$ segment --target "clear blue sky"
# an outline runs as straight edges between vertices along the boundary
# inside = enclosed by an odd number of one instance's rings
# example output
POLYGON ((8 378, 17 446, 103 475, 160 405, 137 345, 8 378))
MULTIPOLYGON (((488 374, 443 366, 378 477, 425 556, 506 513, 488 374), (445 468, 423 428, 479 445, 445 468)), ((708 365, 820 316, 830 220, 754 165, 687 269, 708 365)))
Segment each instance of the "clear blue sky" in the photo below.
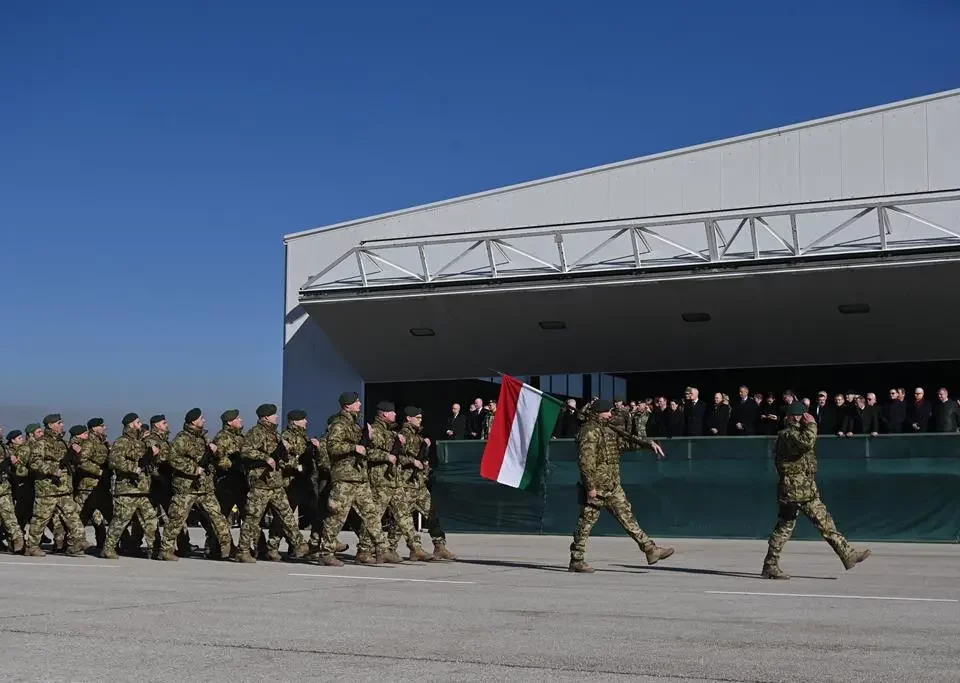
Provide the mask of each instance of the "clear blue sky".
POLYGON ((960 86, 960 5, 950 0, 767 2, 698 2, 268 3, 4 2, 0 8, 0 270, 0 421, 20 428, 24 416, 59 408, 71 421, 102 413, 115 425, 125 411, 168 412, 175 424, 194 403, 213 415, 233 405, 249 413, 259 401, 280 401, 283 259, 281 235, 305 228, 960 86))

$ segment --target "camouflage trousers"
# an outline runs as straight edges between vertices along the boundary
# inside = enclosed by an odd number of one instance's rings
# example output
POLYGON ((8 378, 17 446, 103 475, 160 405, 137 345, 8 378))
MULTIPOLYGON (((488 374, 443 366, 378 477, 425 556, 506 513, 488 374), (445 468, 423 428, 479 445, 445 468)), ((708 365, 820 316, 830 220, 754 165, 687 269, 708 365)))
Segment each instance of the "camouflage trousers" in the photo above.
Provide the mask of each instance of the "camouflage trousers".
MULTIPOLYGON (((379 513, 378 519, 382 519, 389 510, 393 522, 390 526, 388 537, 388 547, 396 548, 395 540, 399 535, 404 538, 408 547, 411 552, 422 549, 422 543, 419 535, 415 530, 412 520, 412 514, 405 489, 388 487, 376 487, 371 489, 374 508, 374 514, 379 513)), ((368 529, 364 525, 357 547, 358 552, 370 553, 374 551, 373 542, 368 529)))
POLYGON ((81 521, 85 521, 89 520, 91 524, 98 527, 104 526, 106 522, 105 513, 106 501, 101 501, 100 490, 96 489, 90 489, 88 490, 81 490, 76 493, 75 500, 80 510, 81 521))
POLYGON ((134 521, 135 516, 139 516, 142 528, 147 541, 148 552, 152 552, 158 528, 158 519, 156 510, 147 495, 116 495, 113 501, 113 516, 106 534, 103 547, 107 552, 115 552, 120 538, 126 527, 134 521))
POLYGON ((639 525, 635 517, 630 504, 622 487, 618 487, 608 494, 598 495, 594 500, 587 500, 581 485, 577 487, 582 497, 579 517, 570 550, 571 562, 583 562, 588 539, 592 530, 599 518, 601 511, 605 509, 612 514, 628 534, 637 544, 643 552, 655 544, 639 525))
POLYGON ((852 549, 846 540, 838 531, 832 517, 818 496, 810 501, 798 502, 783 502, 779 503, 778 521, 768 541, 768 552, 764 561, 764 568, 778 567, 780 556, 785 545, 793 535, 797 519, 800 511, 806 516, 821 534, 824 539, 841 559, 850 553, 852 549))
MULTIPOLYGON (((407 505, 407 511, 406 518, 409 522, 411 530, 416 533, 412 521, 413 512, 418 512, 426 518, 427 530, 435 546, 445 546, 446 538, 438 520, 430 491, 424 486, 414 488, 409 487, 404 489, 404 498, 407 505)), ((388 547, 395 551, 399 543, 401 530, 396 523, 390 529, 388 535, 388 547)))
POLYGON ((73 497, 68 494, 58 496, 36 496, 34 503, 33 516, 29 525, 29 534, 26 545, 29 549, 38 547, 45 527, 55 515, 60 515, 63 519, 66 541, 71 549, 80 549, 85 538, 85 531, 79 516, 79 510, 73 497))
MULTIPOLYGON (((260 534, 260 523, 269 506, 272 510, 274 516, 279 518, 282 531, 290 547, 300 553, 305 552, 306 543, 299 531, 299 527, 290 506, 286 491, 283 487, 274 489, 251 488, 247 497, 246 506, 246 513, 243 520, 238 547, 240 551, 250 551, 256 544, 260 534)), ((276 546, 280 546, 278 537, 276 546)))
POLYGON ((23 532, 19 525, 15 512, 15 508, 11 492, 0 495, 0 522, 6 529, 10 539, 16 542, 23 542, 23 532))
POLYGON ((328 507, 329 513, 324 520, 321 535, 319 551, 320 555, 333 555, 336 549, 338 535, 352 507, 354 507, 360 516, 363 528, 361 535, 369 534, 369 542, 374 552, 385 549, 386 540, 382 527, 382 514, 377 514, 378 509, 374 503, 372 490, 368 482, 334 482, 329 495, 328 507))
POLYGON ((232 544, 232 539, 228 525, 213 490, 209 490, 203 493, 179 493, 175 492, 167 510, 167 521, 163 530, 163 537, 160 549, 161 554, 173 554, 176 541, 178 537, 184 529, 190 513, 194 506, 198 506, 209 519, 210 527, 216 535, 222 552, 224 556, 229 555, 232 544))

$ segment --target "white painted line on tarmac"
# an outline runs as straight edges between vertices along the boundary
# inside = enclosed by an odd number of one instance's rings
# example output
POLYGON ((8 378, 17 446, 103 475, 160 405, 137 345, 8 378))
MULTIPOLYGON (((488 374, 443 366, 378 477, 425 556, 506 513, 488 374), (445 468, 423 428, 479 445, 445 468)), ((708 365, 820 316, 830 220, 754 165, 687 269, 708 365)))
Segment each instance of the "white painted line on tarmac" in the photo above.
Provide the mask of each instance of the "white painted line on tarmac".
POLYGON ((401 582, 437 583, 446 584, 465 584, 472 585, 476 583, 472 581, 460 581, 450 580, 428 579, 401 578, 389 577, 379 577, 348 575, 318 574, 296 573, 288 573, 289 576, 317 578, 331 578, 348 579, 401 582))
POLYGON ((871 600, 892 601, 932 602, 955 603, 960 602, 958 599, 904 597, 884 596, 837 595, 821 594, 800 594, 753 592, 723 591, 704 591, 708 594, 777 597, 815 598, 871 600))
POLYGON ((120 565, 110 564, 91 564, 71 563, 67 562, 61 563, 39 562, 23 561, 0 561, 0 565, 20 566, 27 567, 39 566, 54 567, 77 568, 118 568, 120 565))

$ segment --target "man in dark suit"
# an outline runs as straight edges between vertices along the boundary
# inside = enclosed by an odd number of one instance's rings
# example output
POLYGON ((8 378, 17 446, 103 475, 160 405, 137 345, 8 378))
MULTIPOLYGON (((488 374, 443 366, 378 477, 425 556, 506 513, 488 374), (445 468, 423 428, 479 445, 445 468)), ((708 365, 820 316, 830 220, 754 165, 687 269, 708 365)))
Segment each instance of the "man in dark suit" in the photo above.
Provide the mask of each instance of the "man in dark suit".
POLYGON ((465 438, 472 440, 477 440, 481 439, 483 430, 483 424, 486 412, 481 398, 476 398, 471 405, 465 421, 465 438))
POLYGON ((739 400, 732 406, 731 413, 731 428, 728 434, 735 435, 751 435, 755 434, 758 415, 758 406, 756 402, 750 395, 749 388, 745 386, 739 387, 739 400))
POLYGON ((452 404, 451 414, 447 419, 445 435, 448 440, 460 440, 464 438, 466 424, 465 423, 465 417, 461 412, 461 407, 459 403, 452 404))
POLYGON ((868 392, 865 398, 865 407, 862 409, 861 414, 863 433, 874 436, 878 434, 880 430, 880 408, 877 401, 876 393, 868 392))
POLYGON ((723 403, 723 394, 718 392, 714 397, 714 403, 707 411, 704 424, 705 428, 705 434, 711 436, 726 436, 730 418, 730 406, 723 403))
POLYGON ((957 432, 960 431, 960 412, 958 412, 958 406, 956 401, 950 399, 946 388, 939 388, 937 396, 938 400, 933 410, 933 427, 932 431, 943 433, 957 432))
POLYGON ((685 392, 686 398, 683 408, 684 418, 684 429, 686 436, 700 436, 704 435, 704 425, 706 413, 706 407, 699 399, 699 392, 697 388, 692 387, 688 387, 685 392))
POLYGON ((932 415, 932 410, 929 402, 924 399, 925 394, 923 389, 918 387, 914 392, 914 402, 908 406, 907 428, 906 432, 920 433, 928 431, 930 422, 932 415))
POLYGON ((881 414, 881 425, 884 432, 892 434, 898 434, 903 432, 906 420, 906 406, 900 395, 898 389, 894 388, 889 390, 889 402, 884 405, 881 414))

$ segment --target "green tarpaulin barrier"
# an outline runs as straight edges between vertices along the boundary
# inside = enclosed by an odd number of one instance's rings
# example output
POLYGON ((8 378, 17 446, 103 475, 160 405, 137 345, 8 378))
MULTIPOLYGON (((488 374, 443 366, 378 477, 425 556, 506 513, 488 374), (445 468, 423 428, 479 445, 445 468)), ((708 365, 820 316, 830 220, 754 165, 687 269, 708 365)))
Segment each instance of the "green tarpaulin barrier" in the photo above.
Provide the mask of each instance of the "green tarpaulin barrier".
MULTIPOLYGON (((886 541, 960 542, 960 435, 923 434, 843 438, 822 436, 816 445, 820 463, 818 481, 823 499, 842 532, 851 539, 886 541)), ((776 476, 769 437, 665 439, 662 443, 668 459, 657 462, 650 452, 626 453, 622 460, 622 481, 640 524, 652 537, 767 538, 776 521, 776 476)), ((494 533, 572 534, 578 514, 576 487, 578 479, 576 442, 560 439, 549 444, 545 469, 537 486, 524 492, 482 479, 478 474, 484 442, 470 441, 440 442, 433 492, 442 524, 447 530, 494 533)), ((593 533, 601 535, 618 535, 624 532, 610 515, 603 514, 593 533)), ((817 531, 801 516, 795 538, 817 538, 817 531)))

